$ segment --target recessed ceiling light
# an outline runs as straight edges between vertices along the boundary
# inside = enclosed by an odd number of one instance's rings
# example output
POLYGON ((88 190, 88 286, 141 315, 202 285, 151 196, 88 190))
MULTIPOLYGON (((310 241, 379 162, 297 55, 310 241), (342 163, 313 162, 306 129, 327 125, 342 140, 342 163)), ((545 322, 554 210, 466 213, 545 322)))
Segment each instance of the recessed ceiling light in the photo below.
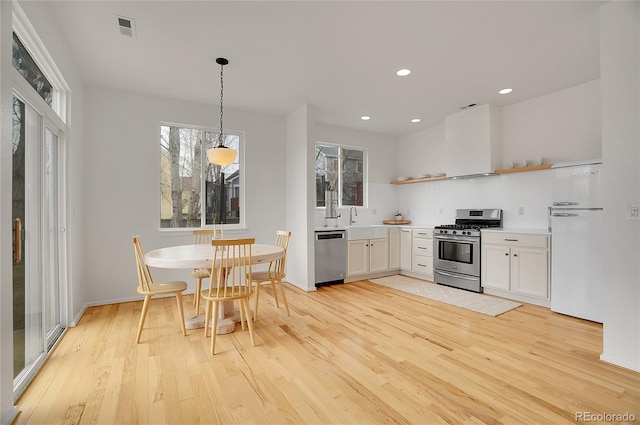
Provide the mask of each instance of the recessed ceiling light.
POLYGON ((412 124, 413 123, 417 123, 421 122, 421 119, 419 118, 415 118, 411 119, 412 124))
POLYGON ((397 75, 400 76, 408 76, 411 72, 411 70, 409 69, 401 69, 397 71, 397 75))
POLYGON ((366 121, 371 119, 371 117, 369 116, 364 115, 366 116, 361 116, 361 120, 362 120, 366 121))
POLYGON ((510 88, 504 88, 498 91, 500 92, 497 93, 504 95, 504 94, 508 94, 512 92, 513 90, 510 88))

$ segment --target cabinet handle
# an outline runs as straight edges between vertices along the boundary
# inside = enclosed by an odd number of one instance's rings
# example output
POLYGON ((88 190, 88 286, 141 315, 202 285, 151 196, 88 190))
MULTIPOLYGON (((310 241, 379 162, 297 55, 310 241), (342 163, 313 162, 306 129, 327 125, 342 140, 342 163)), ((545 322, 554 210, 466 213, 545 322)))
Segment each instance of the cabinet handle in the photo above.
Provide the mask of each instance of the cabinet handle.
POLYGON ((517 239, 510 239, 506 238, 503 240, 512 242, 516 242, 519 240, 517 239))
POLYGON ((507 256, 510 254, 507 252, 503 255, 507 256))
POLYGON ((517 254, 512 255, 515 257, 517 257, 517 254))
POLYGON ((425 267, 427 266, 424 264, 423 264, 418 263, 418 266, 425 267))
POLYGON ((420 247, 419 245, 418 249, 423 249, 424 250, 428 248, 424 247, 420 247))

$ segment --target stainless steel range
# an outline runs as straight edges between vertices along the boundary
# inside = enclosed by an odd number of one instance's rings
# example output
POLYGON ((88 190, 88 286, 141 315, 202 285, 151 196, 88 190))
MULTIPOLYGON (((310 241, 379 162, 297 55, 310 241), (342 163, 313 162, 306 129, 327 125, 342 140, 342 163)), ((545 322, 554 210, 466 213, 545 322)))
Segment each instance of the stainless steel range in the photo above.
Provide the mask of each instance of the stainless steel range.
POLYGON ((456 213, 455 224, 436 226, 434 230, 434 279, 436 283, 476 292, 483 292, 480 277, 480 265, 481 257, 480 252, 481 228, 502 228, 502 209, 457 209, 456 213))

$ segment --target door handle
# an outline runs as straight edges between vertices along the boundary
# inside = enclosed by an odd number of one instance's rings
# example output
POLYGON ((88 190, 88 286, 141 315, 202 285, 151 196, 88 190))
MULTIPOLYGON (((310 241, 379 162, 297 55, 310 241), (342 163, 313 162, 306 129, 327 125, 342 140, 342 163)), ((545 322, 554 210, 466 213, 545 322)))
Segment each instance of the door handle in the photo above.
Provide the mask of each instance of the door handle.
POLYGON ((21 260, 21 250, 22 230, 21 219, 17 217, 14 221, 14 225, 13 234, 14 244, 13 248, 14 252, 14 262, 19 263, 21 260))
POLYGON ((478 280, 477 278, 473 277, 467 277, 459 275, 457 275, 449 273, 439 270, 438 270, 435 272, 446 276, 453 277, 461 279, 474 281, 478 280))

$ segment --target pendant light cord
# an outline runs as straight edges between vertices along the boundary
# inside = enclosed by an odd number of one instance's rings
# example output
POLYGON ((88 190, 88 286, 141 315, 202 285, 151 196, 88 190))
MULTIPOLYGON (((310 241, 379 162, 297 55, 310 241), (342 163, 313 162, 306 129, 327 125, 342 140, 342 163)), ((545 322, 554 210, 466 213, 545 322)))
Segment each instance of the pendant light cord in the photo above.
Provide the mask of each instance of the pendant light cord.
POLYGON ((223 69, 224 65, 222 64, 221 63, 220 80, 220 125, 219 142, 218 147, 224 147, 223 144, 223 69))

